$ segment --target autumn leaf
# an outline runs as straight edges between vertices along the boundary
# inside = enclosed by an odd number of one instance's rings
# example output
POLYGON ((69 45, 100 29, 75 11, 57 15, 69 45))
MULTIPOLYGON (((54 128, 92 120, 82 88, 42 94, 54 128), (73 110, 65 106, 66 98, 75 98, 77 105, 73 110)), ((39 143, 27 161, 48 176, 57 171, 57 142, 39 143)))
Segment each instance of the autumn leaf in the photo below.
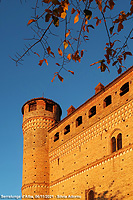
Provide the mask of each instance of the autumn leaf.
POLYGON ((68 46, 68 43, 65 41, 63 42, 64 48, 65 50, 68 46))
POLYGON ((54 54, 51 50, 51 54, 53 55, 54 58, 56 56, 54 54))
POLYGON ((34 52, 34 54, 38 55, 40 58, 40 55, 38 53, 34 52))
POLYGON ((61 18, 65 19, 66 15, 66 12, 62 12, 61 14, 61 18))
POLYGON ((45 61, 48 66, 48 63, 46 59, 42 59, 44 60, 40 60, 38 65, 40 65, 40 67, 43 63, 45 61))
POLYGON ((96 2, 98 5, 99 10, 102 12, 102 1, 100 0, 96 0, 96 2))
POLYGON ((116 62, 113 62, 112 66, 116 65, 118 61, 114 61, 116 62))
POLYGON ((45 22, 49 22, 49 20, 51 16, 51 14, 47 13, 45 17, 45 22))
POLYGON ((109 4, 111 11, 113 9, 115 4, 113 0, 109 0, 109 4))
POLYGON ((58 73, 58 77, 61 82, 63 82, 64 78, 63 80, 63 76, 62 78, 58 73))
POLYGON ((94 29, 94 26, 93 25, 89 25, 86 27, 90 27, 94 29))
POLYGON ((117 69, 118 74, 121 74, 122 70, 122 68, 120 66, 118 70, 117 69))
POLYGON ((113 32, 114 26, 112 26, 109 30, 111 35, 113 32))
POLYGON ((59 26, 59 21, 58 17, 52 16, 54 25, 57 27, 59 26))
POLYGON ((70 61, 71 57, 71 53, 69 53, 67 57, 67 59, 69 59, 70 61))
POLYGON ((70 70, 67 71, 70 72, 74 75, 74 72, 70 70))
POLYGON ((48 54, 52 53, 51 52, 51 50, 50 45, 47 49, 48 54))
POLYGON ((70 31, 69 29, 65 36, 66 37, 68 37, 70 33, 70 31))
POLYGON ((122 31, 120 30, 123 29, 123 25, 121 21, 118 26, 118 32, 122 31))
POLYGON ((34 19, 30 19, 27 24, 28 25, 32 24, 30 23, 37 21, 34 19))
POLYGON ((59 62, 58 64, 57 62, 56 65, 60 66, 59 62))
POLYGON ((56 73, 51 81, 52 83, 57 75, 56 73))
POLYGON ((63 55, 62 50, 58 48, 58 52, 61 57, 63 55))
POLYGON ((84 14, 86 18, 86 19, 90 20, 92 16, 92 11, 86 9, 84 10, 84 14))
POLYGON ((74 23, 77 23, 79 20, 79 13, 75 16, 74 21, 74 23))
POLYGON ((71 14, 74 14, 76 10, 73 8, 72 7, 71 14))
POLYGON ((83 51, 85 50, 82 50, 81 53, 81 59, 83 56, 83 51))

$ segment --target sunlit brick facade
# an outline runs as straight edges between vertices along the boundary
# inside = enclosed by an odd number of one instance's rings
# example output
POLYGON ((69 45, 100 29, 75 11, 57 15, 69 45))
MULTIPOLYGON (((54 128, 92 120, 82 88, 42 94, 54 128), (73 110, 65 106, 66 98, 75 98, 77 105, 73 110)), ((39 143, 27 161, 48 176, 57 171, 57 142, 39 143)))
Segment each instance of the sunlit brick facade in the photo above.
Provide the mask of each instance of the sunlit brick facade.
POLYGON ((23 151, 23 172, 22 195, 29 195, 33 196, 38 195, 39 199, 47 197, 55 199, 62 198, 66 199, 79 198, 83 200, 106 199, 118 199, 133 200, 133 118, 132 114, 133 102, 133 66, 105 87, 100 82, 95 89, 95 95, 86 101, 86 102, 76 109, 72 106, 67 110, 68 114, 65 118, 60 121, 60 117, 62 112, 60 106, 53 101, 45 98, 36 98, 28 101, 22 106, 23 120, 23 134, 24 138, 23 151))

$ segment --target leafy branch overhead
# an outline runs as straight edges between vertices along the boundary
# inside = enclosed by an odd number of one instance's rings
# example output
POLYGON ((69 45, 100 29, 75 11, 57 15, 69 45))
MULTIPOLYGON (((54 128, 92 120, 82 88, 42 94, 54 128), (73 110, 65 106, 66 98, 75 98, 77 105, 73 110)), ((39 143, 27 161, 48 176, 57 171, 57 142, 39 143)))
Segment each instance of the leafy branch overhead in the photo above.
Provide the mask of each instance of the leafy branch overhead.
MULTIPOLYGON (((129 9, 127 13, 124 9, 119 12, 114 14, 114 8, 119 6, 120 1, 110 0, 35 0, 34 11, 34 16, 26 24, 31 27, 34 33, 30 40, 30 44, 25 46, 24 52, 21 55, 17 54, 15 58, 11 58, 18 64, 21 63, 25 55, 31 53, 38 56, 39 60, 38 64, 39 66, 48 65, 49 58, 56 58, 55 64, 59 67, 57 72, 55 72, 52 82, 57 76, 62 83, 64 78, 60 75, 61 70, 65 70, 70 73, 74 75, 74 72, 67 68, 67 64, 72 61, 78 62, 80 63, 85 51, 84 48, 84 43, 88 41, 88 44, 90 37, 100 24, 104 25, 103 33, 106 34, 107 41, 106 45, 104 49, 105 53, 102 58, 92 64, 90 62, 90 66, 100 63, 99 67, 102 73, 106 70, 110 71, 110 66, 116 66, 119 75, 121 73, 124 66, 123 62, 127 59, 128 56, 132 56, 132 52, 130 50, 128 45, 130 40, 132 43, 133 35, 133 27, 129 28, 124 36, 122 41, 120 40, 124 27, 126 30, 126 23, 133 20, 133 0, 129 0, 125 1, 125 4, 129 4, 129 9), (35 51, 37 45, 40 45, 42 49, 37 52, 35 51), (54 41, 59 39, 60 43, 55 47, 54 41)), ((92 54, 88 50, 85 54, 92 54)))

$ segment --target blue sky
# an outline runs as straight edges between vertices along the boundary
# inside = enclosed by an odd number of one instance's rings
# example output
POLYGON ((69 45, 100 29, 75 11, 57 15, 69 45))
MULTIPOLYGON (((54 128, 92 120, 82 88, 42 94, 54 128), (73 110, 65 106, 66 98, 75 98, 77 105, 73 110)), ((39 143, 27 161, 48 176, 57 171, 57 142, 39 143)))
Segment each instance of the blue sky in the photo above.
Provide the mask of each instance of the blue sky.
MULTIPOLYGON (((99 25, 96 32, 90 31, 90 39, 84 47, 87 51, 84 55, 82 62, 80 64, 72 62, 68 64, 67 69, 74 71, 75 75, 73 75, 62 70, 61 75, 65 78, 63 83, 56 79, 52 84, 51 80, 53 77, 54 72, 58 71, 59 67, 55 65, 56 60, 52 59, 48 59, 49 65, 43 64, 41 68, 38 64, 39 60, 38 56, 26 56, 22 65, 16 66, 9 56, 14 56, 16 52, 22 53, 23 48, 26 41, 23 40, 26 38, 30 38, 31 34, 31 30, 26 24, 33 14, 31 7, 32 0, 27 1, 26 3, 20 4, 19 0, 6 1, 1 1, 0 6, 0 61, 0 95, 1 99, 0 104, 0 109, 1 113, 0 118, 0 195, 21 195, 22 173, 23 135, 22 132, 22 121, 21 106, 27 101, 33 98, 42 97, 43 93, 46 98, 52 99, 60 105, 63 111, 62 118, 66 116, 68 108, 72 105, 76 108, 86 101, 89 98, 94 95, 96 85, 100 82, 104 85, 106 85, 112 81, 118 76, 116 68, 110 66, 110 73, 106 72, 102 73, 97 69, 97 65, 90 67, 90 64, 102 58, 104 54, 104 48, 107 41, 106 35, 104 33, 103 26, 99 25)), ((131 1, 119 0, 120 4, 118 9, 128 9, 130 2, 131 1)), ((129 57, 125 64, 128 69, 132 64, 132 57, 129 57)), ((126 30, 122 30, 125 36, 131 25, 127 24, 126 30)), ((128 45, 132 48, 132 42, 128 45)), ((56 48, 56 40, 54 40, 55 45, 56 48)), ((94 26, 94 22, 92 19, 92 23, 94 26)))

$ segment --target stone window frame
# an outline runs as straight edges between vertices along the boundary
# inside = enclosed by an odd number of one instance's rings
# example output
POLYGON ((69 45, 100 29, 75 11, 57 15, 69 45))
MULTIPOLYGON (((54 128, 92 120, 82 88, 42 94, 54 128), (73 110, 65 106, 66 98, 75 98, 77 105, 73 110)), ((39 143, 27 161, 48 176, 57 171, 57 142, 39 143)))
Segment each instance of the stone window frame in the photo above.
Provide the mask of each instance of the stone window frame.
POLYGON ((59 141, 59 132, 57 132, 54 136, 54 141, 55 143, 58 139, 59 141))
POLYGON ((94 188, 94 187, 87 190, 85 190, 85 200, 95 200, 95 193, 94 188), (90 192, 92 191, 93 192, 93 196, 90 196, 90 192))
POLYGON ((96 115, 96 106, 95 106, 91 107, 91 109, 89 111, 89 118, 94 117, 92 116, 96 115))
POLYGON ((118 151, 120 149, 122 149, 122 131, 120 130, 116 130, 113 134, 111 138, 111 153, 118 151), (117 134, 114 133, 117 132, 117 134))

